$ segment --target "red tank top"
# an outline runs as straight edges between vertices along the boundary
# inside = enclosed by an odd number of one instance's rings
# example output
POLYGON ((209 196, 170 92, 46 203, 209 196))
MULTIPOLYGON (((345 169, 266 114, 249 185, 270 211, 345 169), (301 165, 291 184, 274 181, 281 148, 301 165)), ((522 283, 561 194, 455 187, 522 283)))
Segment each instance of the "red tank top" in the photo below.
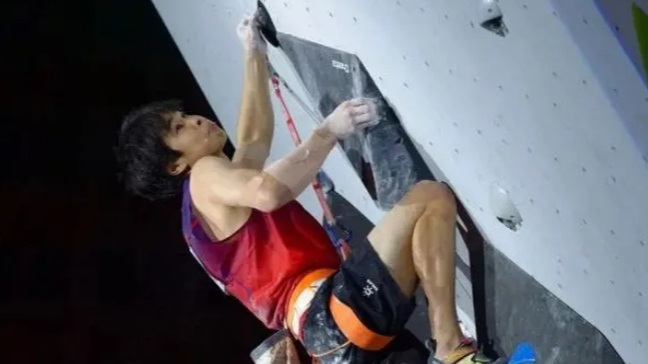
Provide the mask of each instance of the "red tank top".
POLYGON ((182 207, 183 225, 183 233, 192 252, 207 272, 225 291, 238 299, 270 329, 282 329, 289 298, 292 291, 301 277, 312 270, 322 268, 337 269, 341 262, 337 253, 323 227, 297 202, 293 201, 270 213, 253 210, 247 222, 230 237, 222 241, 215 242, 210 239, 192 212, 191 198, 189 190, 189 178, 184 182, 182 207))

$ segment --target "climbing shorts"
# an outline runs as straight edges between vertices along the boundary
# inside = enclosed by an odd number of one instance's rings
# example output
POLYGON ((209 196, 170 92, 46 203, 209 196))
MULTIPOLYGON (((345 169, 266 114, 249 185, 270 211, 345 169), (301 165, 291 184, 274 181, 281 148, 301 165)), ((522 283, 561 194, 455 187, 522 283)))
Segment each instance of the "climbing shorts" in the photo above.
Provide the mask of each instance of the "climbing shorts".
POLYGON ((311 356, 323 363, 380 363, 403 362, 404 357, 412 357, 407 362, 424 362, 430 354, 423 345, 410 334, 406 334, 408 341, 396 336, 403 331, 405 325, 415 307, 415 300, 405 296, 369 242, 365 241, 353 247, 352 251, 339 270, 321 282, 301 320, 300 338, 304 346, 311 356))

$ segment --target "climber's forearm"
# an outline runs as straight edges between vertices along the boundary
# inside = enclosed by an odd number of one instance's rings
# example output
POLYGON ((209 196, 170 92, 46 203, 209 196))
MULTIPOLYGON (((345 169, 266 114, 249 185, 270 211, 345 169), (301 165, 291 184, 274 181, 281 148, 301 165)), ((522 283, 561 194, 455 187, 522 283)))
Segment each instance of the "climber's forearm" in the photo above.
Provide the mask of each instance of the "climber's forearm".
POLYGON ((268 183, 274 183, 274 191, 278 207, 282 206, 286 203, 294 199, 298 196, 312 183, 325 160, 335 145, 336 141, 335 136, 323 127, 318 127, 311 135, 296 148, 284 157, 268 166, 264 171, 267 176, 268 183))

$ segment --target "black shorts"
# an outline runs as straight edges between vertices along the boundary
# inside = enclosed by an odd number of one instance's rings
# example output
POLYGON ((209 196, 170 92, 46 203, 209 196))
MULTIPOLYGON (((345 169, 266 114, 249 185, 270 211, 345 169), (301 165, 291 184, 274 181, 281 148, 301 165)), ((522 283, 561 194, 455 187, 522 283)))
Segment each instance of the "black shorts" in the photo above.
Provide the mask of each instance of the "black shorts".
POLYGON ((406 297, 370 244, 366 241, 355 246, 347 259, 343 263, 339 271, 324 281, 316 293, 305 315, 302 327, 302 343, 309 353, 318 357, 322 364, 331 363, 426 363, 430 354, 423 344, 404 328, 415 307, 415 299, 406 297), (351 309, 359 321, 367 328, 382 336, 396 336, 387 346, 380 350, 366 350, 351 344, 343 345, 349 341, 333 318, 330 307, 332 295, 351 309))

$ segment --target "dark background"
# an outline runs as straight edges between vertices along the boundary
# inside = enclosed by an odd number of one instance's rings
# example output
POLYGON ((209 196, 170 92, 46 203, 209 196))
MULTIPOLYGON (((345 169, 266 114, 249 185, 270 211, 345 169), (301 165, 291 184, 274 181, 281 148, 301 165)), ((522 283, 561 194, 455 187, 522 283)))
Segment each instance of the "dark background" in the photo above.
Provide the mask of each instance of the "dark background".
POLYGON ((224 296, 189 254, 180 233, 179 200, 154 204, 126 195, 117 183, 113 148, 121 119, 131 108, 155 99, 182 98, 190 111, 216 118, 159 16, 149 0, 12 2, 0 4, 0 95, 3 99, 0 138, 2 185, 0 197, 0 363, 250 363, 249 352, 269 334, 236 300, 224 296))

